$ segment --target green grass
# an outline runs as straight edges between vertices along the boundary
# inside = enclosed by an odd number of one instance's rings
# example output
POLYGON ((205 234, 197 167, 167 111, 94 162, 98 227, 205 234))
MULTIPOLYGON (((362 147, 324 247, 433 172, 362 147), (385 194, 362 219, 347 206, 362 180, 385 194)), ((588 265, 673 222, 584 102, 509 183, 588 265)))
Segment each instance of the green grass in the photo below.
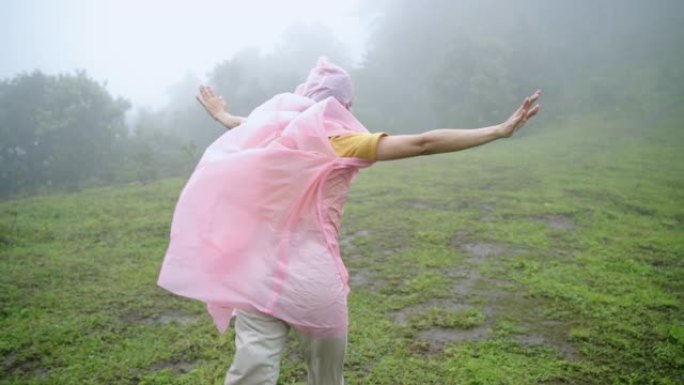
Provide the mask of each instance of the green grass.
MULTIPOLYGON (((638 128, 586 118, 580 125, 570 121, 547 127, 531 127, 519 137, 460 153, 381 163, 359 173, 346 208, 341 248, 352 279, 350 334, 345 373, 348 384, 683 384, 684 380, 684 133, 678 123, 663 127, 638 128)), ((201 303, 171 295, 155 285, 166 246, 173 209, 184 180, 170 179, 151 184, 92 189, 72 194, 56 194, 0 203, 0 352, 3 384, 221 384, 234 352, 232 331, 219 335, 201 303)), ((306 372, 293 341, 283 360, 280 384, 304 383, 306 372)))

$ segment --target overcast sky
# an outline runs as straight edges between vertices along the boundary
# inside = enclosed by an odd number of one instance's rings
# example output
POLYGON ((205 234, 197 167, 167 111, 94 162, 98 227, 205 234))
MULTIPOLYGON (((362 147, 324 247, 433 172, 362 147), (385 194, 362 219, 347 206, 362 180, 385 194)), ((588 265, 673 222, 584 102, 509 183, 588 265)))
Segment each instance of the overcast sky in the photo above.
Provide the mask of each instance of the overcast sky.
POLYGON ((159 107, 165 103, 167 88, 190 72, 202 78, 219 62, 229 58, 243 47, 257 46, 267 50, 277 44, 283 31, 295 23, 319 23, 328 27, 349 49, 354 60, 360 60, 363 53, 366 35, 363 24, 357 16, 357 0, 334 1, 314 0, 222 0, 5 0, 0 7, 0 78, 9 78, 19 72, 39 69, 50 74, 85 69, 91 77, 99 81, 107 81, 107 88, 113 95, 126 97, 136 105, 159 107))

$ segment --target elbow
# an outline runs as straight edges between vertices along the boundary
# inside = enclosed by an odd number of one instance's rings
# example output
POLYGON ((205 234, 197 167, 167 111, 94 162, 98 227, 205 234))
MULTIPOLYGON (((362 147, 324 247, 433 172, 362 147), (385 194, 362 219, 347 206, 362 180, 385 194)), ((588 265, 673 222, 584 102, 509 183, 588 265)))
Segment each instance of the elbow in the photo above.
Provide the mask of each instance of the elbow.
POLYGON ((405 135, 389 136, 380 139, 377 147, 376 160, 392 160, 432 154, 434 146, 430 137, 424 134, 417 134, 415 135, 405 135))
POLYGON ((434 145, 434 141, 427 134, 423 133, 416 136, 416 141, 415 145, 416 149, 415 151, 416 155, 420 156, 427 155, 431 155, 435 153, 434 145))

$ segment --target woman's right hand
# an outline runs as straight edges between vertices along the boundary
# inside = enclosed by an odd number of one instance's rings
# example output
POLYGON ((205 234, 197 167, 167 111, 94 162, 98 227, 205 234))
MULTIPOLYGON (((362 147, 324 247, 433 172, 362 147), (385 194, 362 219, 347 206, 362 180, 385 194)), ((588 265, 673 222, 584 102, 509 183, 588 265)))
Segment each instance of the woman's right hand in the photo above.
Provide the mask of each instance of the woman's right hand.
POLYGON ((210 87, 205 85, 201 85, 199 90, 200 94, 196 96, 197 100, 214 119, 218 119, 220 115, 227 113, 227 107, 225 102, 221 96, 215 95, 213 91, 210 87))
POLYGON ((541 90, 537 90, 532 96, 525 98, 521 106, 504 122, 498 126, 498 136, 503 137, 510 137, 517 131, 524 126, 527 121, 538 113, 540 109, 539 104, 536 104, 541 95, 541 90))

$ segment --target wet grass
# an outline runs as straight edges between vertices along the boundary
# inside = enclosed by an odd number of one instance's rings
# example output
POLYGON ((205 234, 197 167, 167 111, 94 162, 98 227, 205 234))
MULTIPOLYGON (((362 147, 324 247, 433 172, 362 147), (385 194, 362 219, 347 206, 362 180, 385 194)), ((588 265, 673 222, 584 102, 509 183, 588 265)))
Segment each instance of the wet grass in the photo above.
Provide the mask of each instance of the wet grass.
MULTIPOLYGON (((346 208, 341 247, 351 278, 349 343, 345 375, 348 384, 675 384, 684 382, 684 151, 684 134, 677 125, 646 129, 586 120, 581 127, 568 122, 467 152, 376 164, 358 175, 346 208)), ((3 384, 221 384, 233 354, 233 332, 219 336, 201 303, 176 297, 156 287, 155 282, 167 243, 172 210, 184 180, 171 179, 148 185, 97 189, 0 203, 0 355, 3 384)), ((280 384, 303 383, 306 374, 293 340, 283 360, 280 384)))

